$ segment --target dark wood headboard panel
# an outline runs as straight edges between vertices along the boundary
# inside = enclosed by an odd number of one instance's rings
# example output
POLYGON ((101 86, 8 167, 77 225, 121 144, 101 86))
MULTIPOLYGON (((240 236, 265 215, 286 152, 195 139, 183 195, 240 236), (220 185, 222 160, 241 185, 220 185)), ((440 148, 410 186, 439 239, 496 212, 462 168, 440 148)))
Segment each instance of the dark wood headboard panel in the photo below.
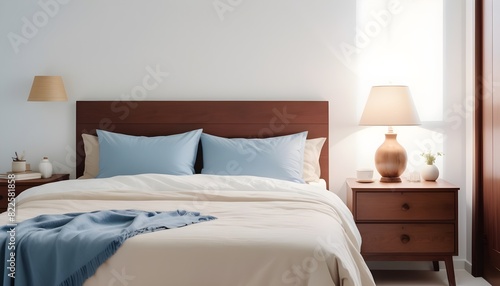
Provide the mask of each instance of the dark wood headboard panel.
MULTIPOLYGON (((133 135, 154 136, 175 134, 201 128, 207 133, 230 138, 263 138, 273 136, 285 135, 308 130, 308 138, 328 137, 328 101, 322 101, 77 101, 76 114, 76 140, 77 160, 76 171, 77 177, 81 176, 84 170, 85 156, 83 142, 81 134, 96 134, 96 129, 104 130, 133 135)), ((328 183, 329 174, 328 139, 322 150, 320 161, 322 176, 328 183)), ((199 157, 197 161, 198 172, 201 165, 199 157)))

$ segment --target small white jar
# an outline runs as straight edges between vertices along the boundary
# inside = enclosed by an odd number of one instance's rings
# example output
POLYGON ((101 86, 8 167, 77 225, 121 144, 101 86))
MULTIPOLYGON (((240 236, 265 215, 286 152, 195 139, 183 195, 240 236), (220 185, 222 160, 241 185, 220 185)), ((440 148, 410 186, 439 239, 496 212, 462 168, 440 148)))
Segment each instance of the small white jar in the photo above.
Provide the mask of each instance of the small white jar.
POLYGON ((26 170, 26 161, 22 160, 20 161, 13 161, 12 164, 12 172, 16 173, 21 172, 25 172, 26 170))
POLYGON ((44 178, 49 178, 52 176, 53 168, 51 163, 48 158, 49 157, 43 157, 39 164, 39 172, 41 173, 41 177, 44 178))

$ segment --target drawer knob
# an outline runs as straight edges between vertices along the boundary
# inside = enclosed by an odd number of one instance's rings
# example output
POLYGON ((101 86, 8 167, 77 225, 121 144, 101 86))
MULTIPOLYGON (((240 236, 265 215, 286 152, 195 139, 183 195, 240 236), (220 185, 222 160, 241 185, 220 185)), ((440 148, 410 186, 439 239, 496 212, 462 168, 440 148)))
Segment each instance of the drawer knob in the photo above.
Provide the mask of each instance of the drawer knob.
POLYGON ((402 208, 403 211, 407 211, 411 208, 410 207, 407 203, 404 203, 401 208, 402 208))
POLYGON ((402 243, 405 244, 407 244, 410 240, 410 236, 409 236, 405 234, 402 234, 400 238, 402 243))

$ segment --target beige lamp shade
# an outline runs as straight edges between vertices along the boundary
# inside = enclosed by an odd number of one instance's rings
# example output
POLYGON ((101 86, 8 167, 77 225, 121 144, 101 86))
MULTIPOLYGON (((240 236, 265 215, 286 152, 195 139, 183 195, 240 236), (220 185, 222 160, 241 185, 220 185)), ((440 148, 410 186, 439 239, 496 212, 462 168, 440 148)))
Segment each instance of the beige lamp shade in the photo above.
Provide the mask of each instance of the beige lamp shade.
POLYGON ((418 125, 421 124, 419 117, 409 90, 408 86, 373 86, 371 90, 360 121, 359 125, 382 126, 418 125))
POLYGON ((371 90, 360 121, 360 125, 389 126, 389 131, 385 135, 385 140, 375 153, 375 167, 382 177, 379 181, 388 183, 397 182, 401 182, 400 176, 405 171, 407 163, 407 154, 405 149, 397 141, 397 134, 394 133, 391 126, 410 125, 420 125, 420 120, 412 99, 408 86, 374 86, 371 90))
POLYGON ((62 78, 61 76, 35 76, 29 96, 28 101, 67 101, 67 96, 62 78))

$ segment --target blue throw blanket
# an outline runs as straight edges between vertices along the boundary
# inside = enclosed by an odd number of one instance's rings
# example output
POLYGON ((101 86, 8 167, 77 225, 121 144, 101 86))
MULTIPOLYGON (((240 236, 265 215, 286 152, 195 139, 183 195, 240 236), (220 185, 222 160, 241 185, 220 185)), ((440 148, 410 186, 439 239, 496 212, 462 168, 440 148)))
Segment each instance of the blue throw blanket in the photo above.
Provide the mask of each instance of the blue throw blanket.
POLYGON ((180 227, 216 218, 211 216, 202 216, 196 212, 179 211, 165 212, 150 212, 135 210, 110 210, 85 213, 74 213, 59 215, 42 215, 19 223, 13 232, 11 225, 2 226, 0 230, 0 242, 3 246, 0 250, 0 264, 3 270, 3 285, 27 285, 31 286, 42 285, 82 285, 86 279, 93 275, 99 266, 107 260, 123 244, 125 240, 138 234, 152 232, 160 230, 180 227))

